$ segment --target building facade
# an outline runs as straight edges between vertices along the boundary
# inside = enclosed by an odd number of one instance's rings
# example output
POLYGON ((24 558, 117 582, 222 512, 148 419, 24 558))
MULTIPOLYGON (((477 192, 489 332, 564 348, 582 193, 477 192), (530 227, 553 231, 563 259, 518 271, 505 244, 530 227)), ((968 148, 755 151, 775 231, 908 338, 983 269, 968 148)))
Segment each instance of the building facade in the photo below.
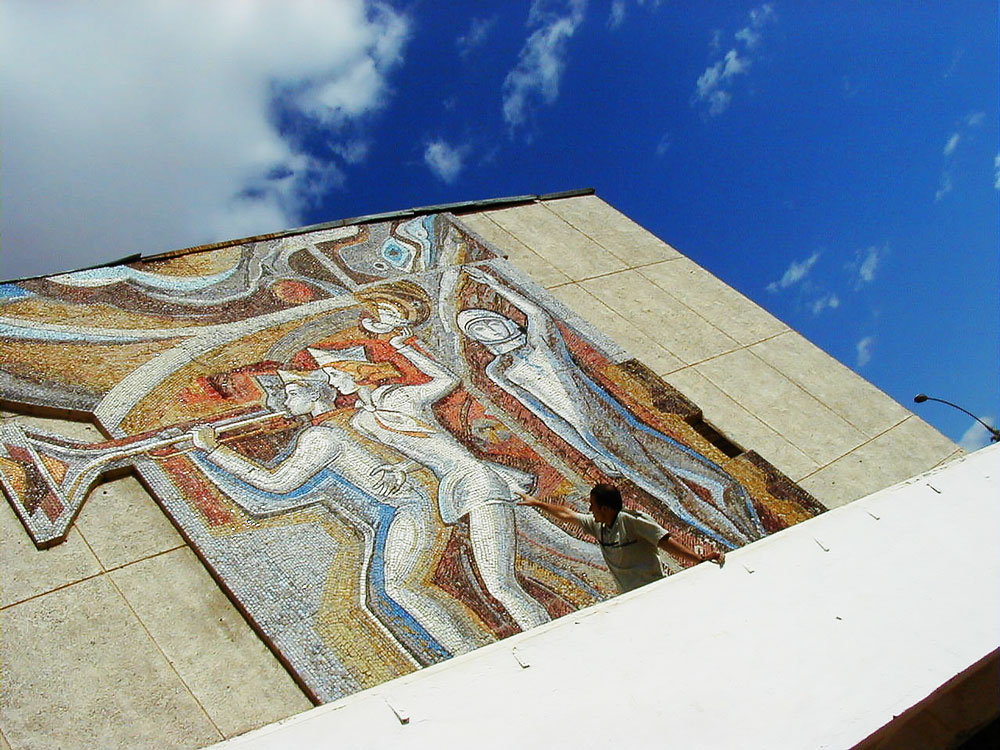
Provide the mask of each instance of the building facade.
POLYGON ((615 590, 593 544, 515 504, 519 492, 537 493, 582 509, 589 484, 609 480, 622 486, 628 507, 646 512, 688 543, 733 550, 957 457, 958 446, 757 306, 589 192, 440 207, 340 222, 146 258, 137 262, 5 284, 1 389, 5 408, 0 469, 9 503, 3 509, 4 739, 12 748, 87 745, 199 747, 434 664, 607 599, 615 590))

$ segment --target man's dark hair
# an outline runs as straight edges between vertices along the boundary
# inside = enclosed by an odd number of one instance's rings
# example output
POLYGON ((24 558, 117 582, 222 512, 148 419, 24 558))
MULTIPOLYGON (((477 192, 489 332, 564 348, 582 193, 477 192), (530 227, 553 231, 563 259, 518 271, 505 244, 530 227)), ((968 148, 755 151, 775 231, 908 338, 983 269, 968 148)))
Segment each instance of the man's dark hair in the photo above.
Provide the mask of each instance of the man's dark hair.
POLYGON ((592 500, 598 505, 612 509, 619 513, 622 508, 622 499, 620 491, 614 486, 606 483, 599 483, 594 486, 590 493, 592 500))

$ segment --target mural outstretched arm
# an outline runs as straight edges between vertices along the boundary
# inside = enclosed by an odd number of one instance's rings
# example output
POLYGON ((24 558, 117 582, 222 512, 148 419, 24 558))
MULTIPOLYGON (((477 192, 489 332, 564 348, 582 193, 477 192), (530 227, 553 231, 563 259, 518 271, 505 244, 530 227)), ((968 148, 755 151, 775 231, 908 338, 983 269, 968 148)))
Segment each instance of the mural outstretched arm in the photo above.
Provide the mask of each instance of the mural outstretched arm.
POLYGON ((408 328, 404 333, 391 339, 390 343, 396 350, 400 354, 410 361, 416 368, 431 378, 430 382, 422 385, 406 386, 408 393, 412 396, 416 396, 420 403, 430 405, 454 390, 459 384, 459 379, 449 370, 420 351, 408 342, 411 334, 408 328))
POLYGON ((341 451, 340 445, 326 437, 315 428, 308 430, 300 435, 292 454, 274 468, 260 466, 225 446, 219 444, 212 426, 206 426, 192 431, 192 439, 196 446, 206 451, 206 459, 241 480, 261 490, 277 494, 284 494, 299 488, 321 470, 336 460, 341 451))

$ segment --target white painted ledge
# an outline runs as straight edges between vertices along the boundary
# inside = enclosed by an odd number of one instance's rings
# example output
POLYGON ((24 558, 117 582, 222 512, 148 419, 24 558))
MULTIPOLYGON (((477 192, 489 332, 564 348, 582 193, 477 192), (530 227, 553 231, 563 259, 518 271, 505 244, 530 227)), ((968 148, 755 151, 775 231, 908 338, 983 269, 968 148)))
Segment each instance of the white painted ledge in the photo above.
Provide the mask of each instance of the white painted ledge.
POLYGON ((229 750, 347 747, 439 748, 473 746, 477 748, 643 746, 710 748, 851 748, 996 649, 1000 638, 1000 493, 1000 446, 993 446, 798 525, 729 555, 725 569, 707 564, 453 660, 348 697, 215 746, 229 750))

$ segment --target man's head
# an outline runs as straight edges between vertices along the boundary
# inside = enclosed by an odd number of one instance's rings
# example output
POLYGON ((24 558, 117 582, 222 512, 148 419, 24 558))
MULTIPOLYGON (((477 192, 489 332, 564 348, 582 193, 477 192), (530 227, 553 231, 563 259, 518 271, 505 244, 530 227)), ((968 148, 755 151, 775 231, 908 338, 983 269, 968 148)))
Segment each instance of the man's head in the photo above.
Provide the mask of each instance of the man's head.
POLYGON ((590 510, 595 520, 604 524, 612 524, 622 508, 622 500, 620 492, 616 487, 608 484, 601 483, 594 486, 590 493, 590 510))
POLYGON ((327 375, 330 383, 339 394, 349 394, 357 392, 360 386, 384 382, 399 377, 400 373, 392 364, 383 362, 373 363, 369 361, 362 347, 329 350, 309 347, 307 350, 314 360, 327 375))

